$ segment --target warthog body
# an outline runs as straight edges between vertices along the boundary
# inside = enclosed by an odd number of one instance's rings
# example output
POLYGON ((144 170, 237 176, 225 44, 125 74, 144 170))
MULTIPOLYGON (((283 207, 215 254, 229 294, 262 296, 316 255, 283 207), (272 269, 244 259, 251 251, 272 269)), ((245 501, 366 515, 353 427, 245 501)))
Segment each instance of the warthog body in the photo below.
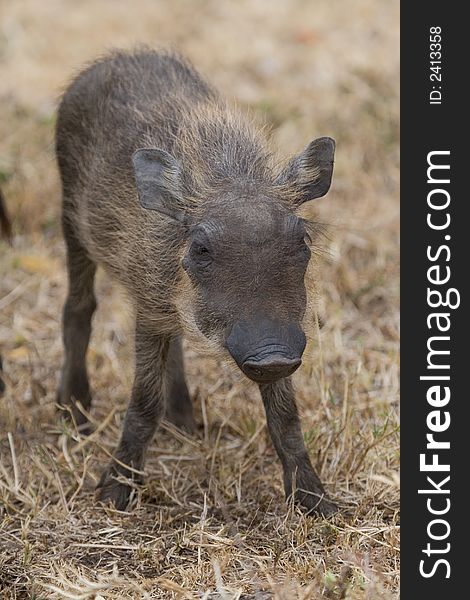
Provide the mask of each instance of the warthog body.
POLYGON ((8 240, 12 239, 11 238, 11 225, 8 214, 6 208, 4 198, 0 188, 0 232, 1 236, 8 240))
POLYGON ((126 288, 135 310, 136 367, 134 384, 120 444, 99 485, 99 497, 124 509, 131 489, 122 476, 134 479, 143 466, 145 452, 163 413, 179 427, 190 429, 194 426, 192 407, 185 380, 181 340, 183 334, 200 343, 199 347, 233 363, 259 385, 266 412, 269 432, 283 466, 286 495, 291 495, 308 510, 329 514, 334 510, 312 466, 304 445, 290 375, 299 366, 306 341, 304 330, 314 320, 304 281, 318 230, 294 214, 302 202, 324 195, 330 186, 333 165, 334 143, 329 137, 316 140, 281 170, 276 168, 263 133, 224 100, 189 64, 175 55, 144 50, 133 54, 115 53, 89 67, 76 78, 63 97, 58 116, 56 145, 63 190, 63 227, 67 251, 69 290, 63 317, 65 358, 59 391, 59 403, 69 406, 78 426, 88 425, 79 405, 88 410, 91 400, 85 361, 95 303, 93 284, 96 265, 101 265, 126 288))

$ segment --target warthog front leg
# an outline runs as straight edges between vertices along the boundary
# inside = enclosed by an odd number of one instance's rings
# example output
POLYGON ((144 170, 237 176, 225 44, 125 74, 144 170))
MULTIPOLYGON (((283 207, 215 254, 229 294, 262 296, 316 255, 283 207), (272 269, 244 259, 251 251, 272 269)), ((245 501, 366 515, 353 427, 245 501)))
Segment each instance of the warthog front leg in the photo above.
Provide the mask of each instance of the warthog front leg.
POLYGON ((185 378, 184 365, 181 337, 177 336, 171 340, 168 354, 167 375, 168 380, 167 389, 166 418, 179 428, 191 433, 195 430, 195 423, 192 404, 185 378))
POLYGON ((268 429, 274 446, 283 466, 285 491, 287 500, 294 494, 294 500, 310 512, 314 512, 327 516, 337 511, 336 505, 327 498, 322 484, 312 465, 305 446, 295 401, 295 397, 290 377, 271 384, 264 384, 259 386, 266 412, 268 429))
POLYGON ((168 337, 153 334, 146 323, 137 318, 136 329, 136 363, 134 383, 130 403, 126 413, 122 435, 115 456, 103 474, 98 485, 98 498, 103 501, 110 500, 120 511, 126 508, 132 488, 132 482, 141 483, 143 477, 135 472, 143 469, 146 451, 165 409, 164 393, 168 350, 170 341, 168 337))

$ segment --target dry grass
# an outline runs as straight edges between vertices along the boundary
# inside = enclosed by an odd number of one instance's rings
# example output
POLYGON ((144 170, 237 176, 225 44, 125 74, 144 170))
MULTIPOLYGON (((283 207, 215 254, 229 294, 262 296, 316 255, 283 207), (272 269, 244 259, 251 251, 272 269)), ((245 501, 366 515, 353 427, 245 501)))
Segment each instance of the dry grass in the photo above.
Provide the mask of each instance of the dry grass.
POLYGON ((387 0, 192 1, 3 0, 0 6, 0 178, 15 224, 14 248, 0 244, 0 345, 4 358, 8 391, 0 401, 0 593, 3 598, 95 598, 318 599, 390 599, 398 597, 398 148, 398 4, 387 0), (275 140, 286 154, 299 150, 315 135, 332 135, 338 141, 335 182, 328 198, 315 204, 320 219, 331 224, 331 256, 322 266, 325 324, 320 343, 296 380, 306 440, 331 495, 344 507, 335 520, 309 519, 284 504, 280 468, 268 438, 262 407, 255 388, 187 348, 189 379, 201 428, 199 436, 190 439, 167 427, 161 428, 149 453, 147 486, 137 493, 132 513, 120 513, 93 503, 93 487, 118 438, 133 373, 129 321, 119 290, 102 274, 98 283, 99 304, 89 358, 95 403, 91 414, 98 430, 85 440, 58 421, 54 393, 61 359, 60 314, 65 292, 63 247, 58 226, 59 196, 52 146, 54 107, 61 87, 78 65, 110 46, 128 46, 137 41, 179 47, 227 94, 250 106, 276 127, 275 140))

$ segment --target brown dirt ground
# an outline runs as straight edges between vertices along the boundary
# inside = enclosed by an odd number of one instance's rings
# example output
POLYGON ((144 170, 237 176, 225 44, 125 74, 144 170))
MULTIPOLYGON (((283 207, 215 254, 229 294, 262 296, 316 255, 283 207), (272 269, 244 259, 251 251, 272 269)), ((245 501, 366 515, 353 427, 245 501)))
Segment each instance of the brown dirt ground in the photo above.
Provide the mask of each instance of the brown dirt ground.
POLYGON ((0 179, 14 223, 14 247, 0 242, 0 345, 4 358, 8 391, 0 400, 0 594, 4 598, 78 598, 335 599, 397 599, 399 558, 398 405, 398 3, 385 0, 178 1, 162 0, 1 0, 0 11, 0 179), (226 94, 239 100, 275 128, 274 140, 285 155, 301 150, 312 137, 329 134, 338 140, 334 184, 328 197, 314 205, 319 220, 330 224, 330 249, 320 268, 325 325, 296 382, 306 441, 329 492, 344 508, 332 521, 308 518, 284 503, 280 468, 267 435, 263 410, 255 388, 187 347, 188 374, 201 431, 191 439, 164 425, 152 445, 147 466, 148 479, 131 513, 119 513, 93 502, 93 487, 117 440, 132 379, 131 321, 119 290, 103 273, 98 280, 99 304, 89 358, 95 405, 91 414, 99 430, 85 440, 57 420, 55 392, 61 359, 60 315, 65 293, 64 251, 58 223, 59 195, 52 140, 56 102, 62 88, 79 66, 111 46, 127 47, 139 42, 179 48, 226 94))

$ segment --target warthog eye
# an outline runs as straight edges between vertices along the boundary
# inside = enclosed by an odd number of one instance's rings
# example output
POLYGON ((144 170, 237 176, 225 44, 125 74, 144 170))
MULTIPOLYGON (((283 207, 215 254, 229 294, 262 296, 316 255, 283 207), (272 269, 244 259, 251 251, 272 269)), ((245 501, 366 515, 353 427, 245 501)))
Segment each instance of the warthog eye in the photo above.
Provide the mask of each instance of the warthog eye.
POLYGON ((202 256, 207 255, 209 254, 209 250, 206 246, 198 244, 193 244, 194 247, 193 252, 198 256, 202 256))
POLYGON ((203 276, 213 262, 212 254, 208 245, 197 240, 194 240, 190 246, 187 255, 184 257, 182 265, 187 272, 197 278, 199 276, 203 276))

